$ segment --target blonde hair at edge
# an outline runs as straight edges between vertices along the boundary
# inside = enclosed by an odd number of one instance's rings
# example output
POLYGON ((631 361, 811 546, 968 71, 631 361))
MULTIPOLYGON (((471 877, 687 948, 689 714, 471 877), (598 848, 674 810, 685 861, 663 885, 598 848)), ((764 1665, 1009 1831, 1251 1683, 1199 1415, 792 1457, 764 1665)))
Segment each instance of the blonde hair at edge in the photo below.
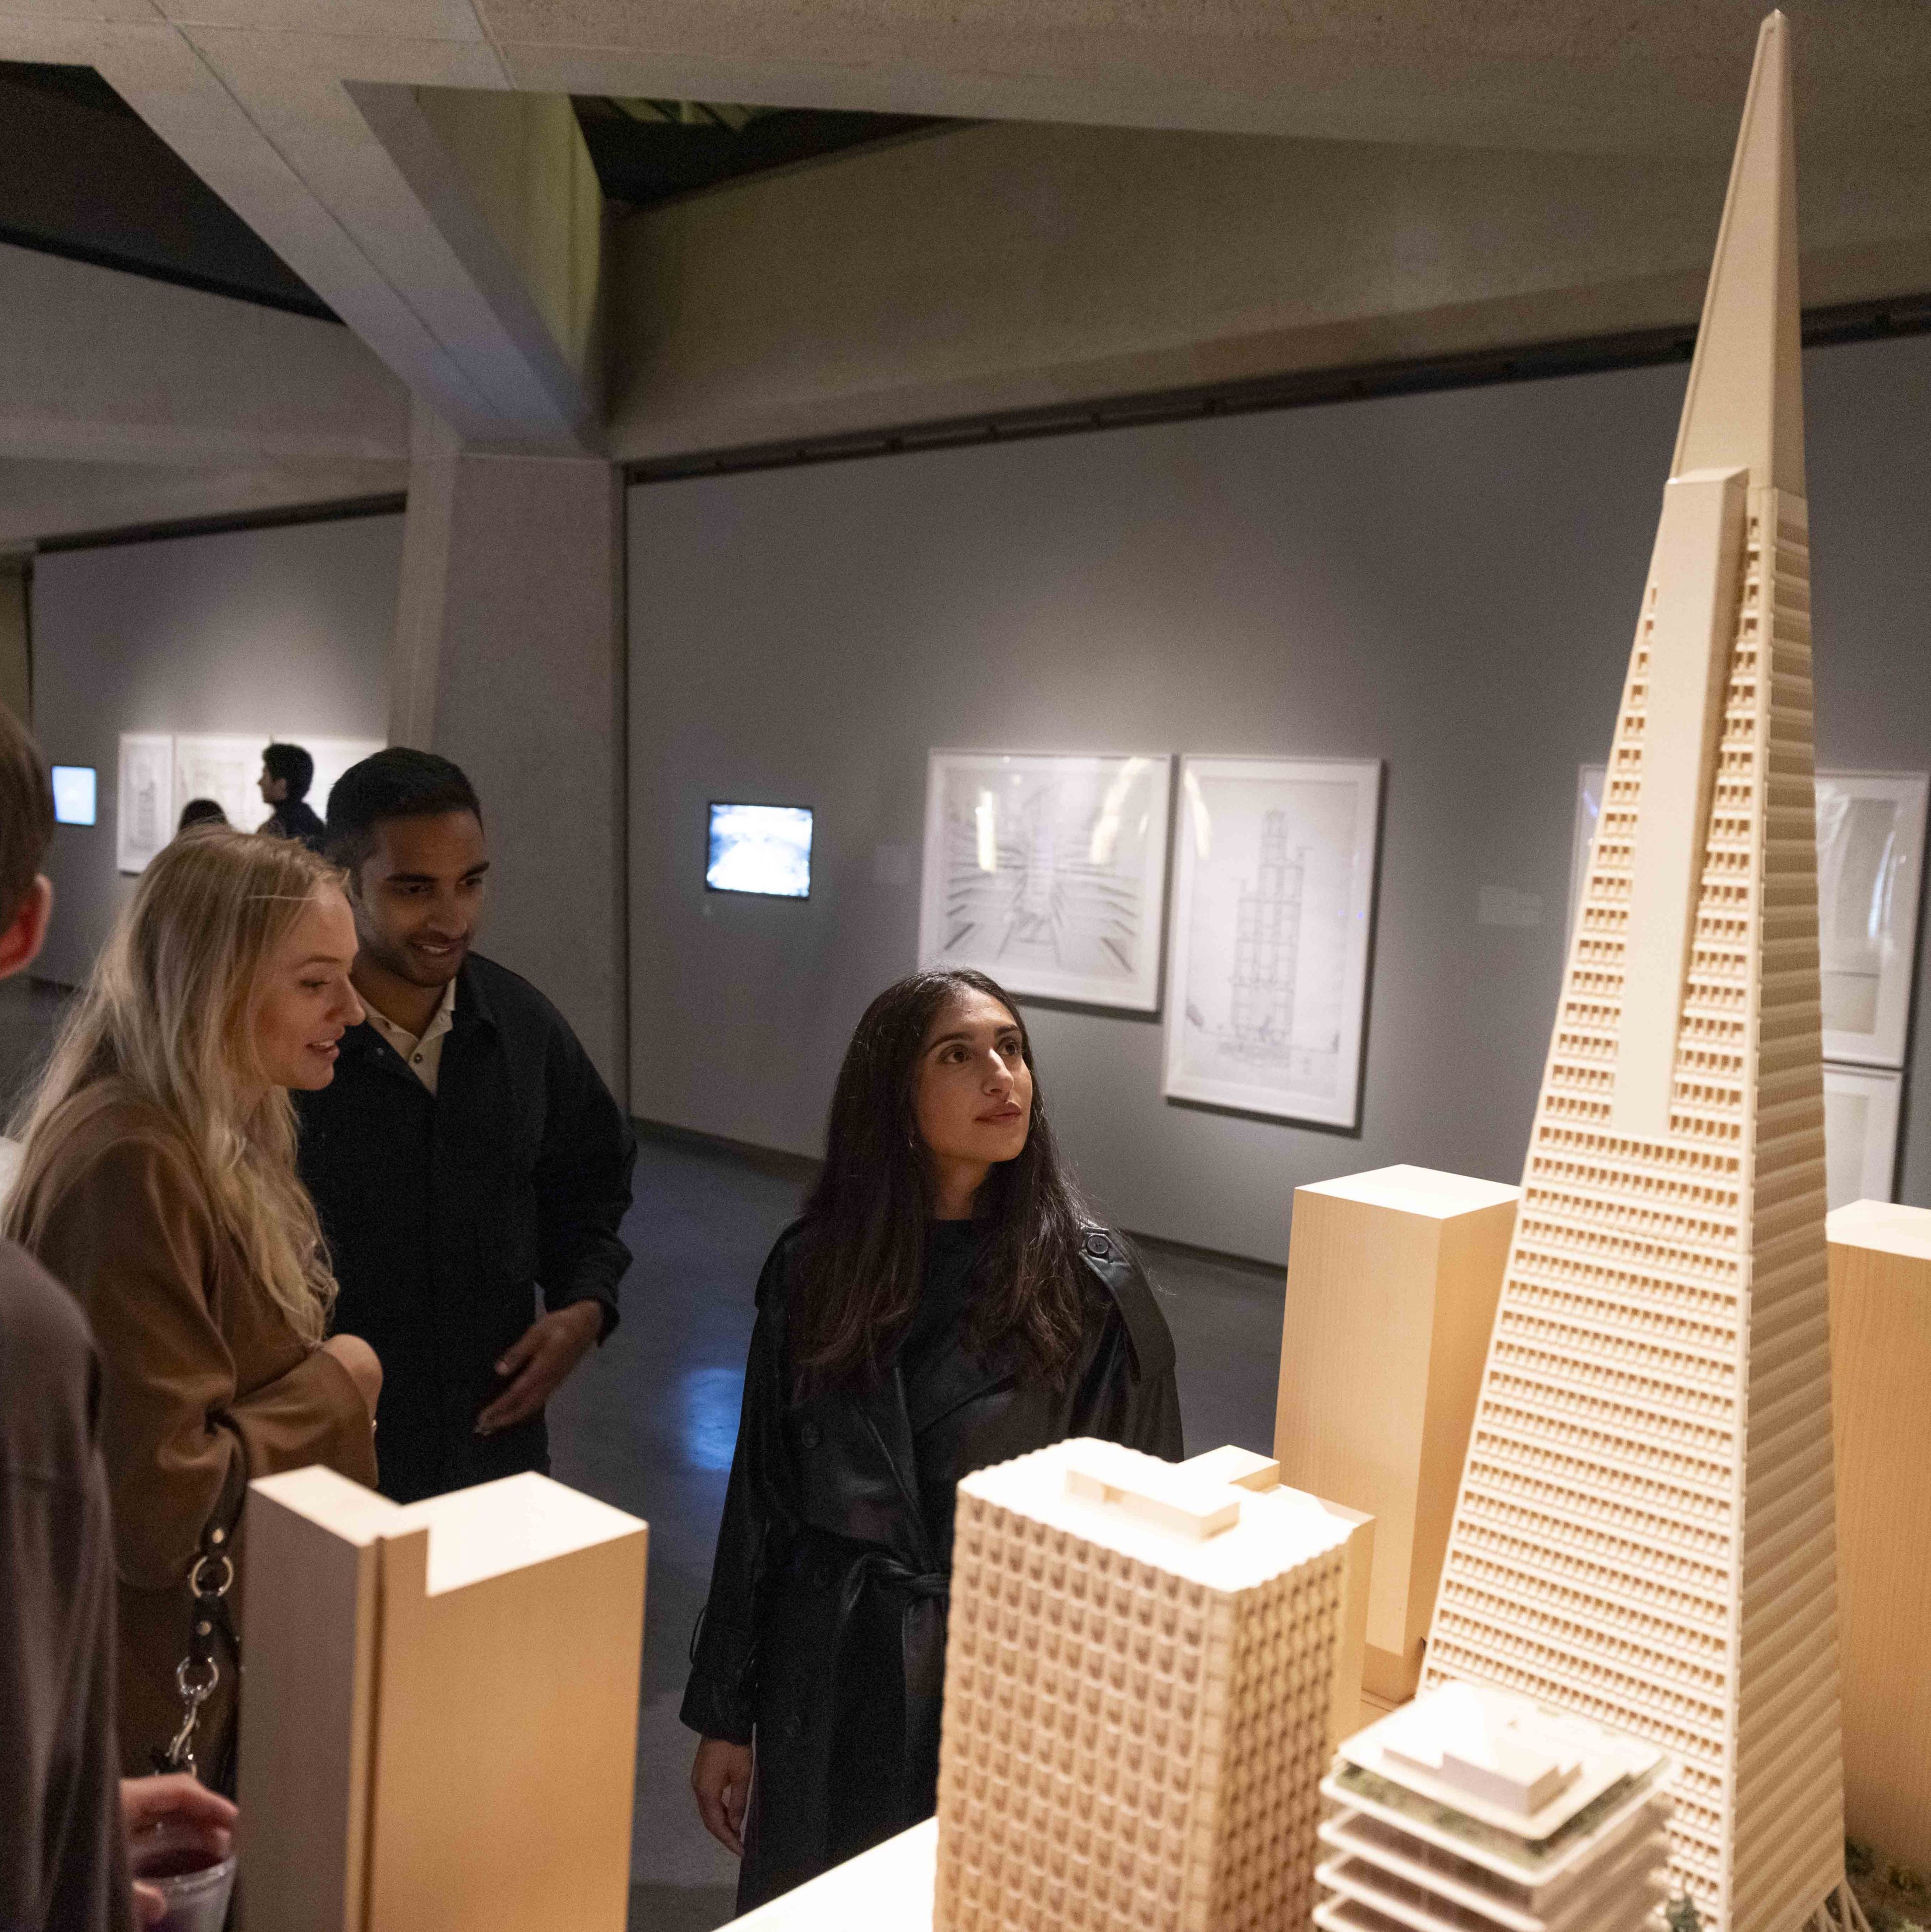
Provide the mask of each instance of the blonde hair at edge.
POLYGON ((31 1239, 39 1183, 61 1144, 97 1110, 132 1100, 146 1102, 172 1124, 206 1190, 214 1220, 301 1338, 319 1342, 337 1292, 313 1203, 295 1171, 296 1120, 287 1090, 269 1083, 257 1058, 253 1028, 268 962, 307 905, 343 875, 296 842, 209 826, 179 836, 151 861, 60 1034, 45 1071, 16 1114, 13 1132, 25 1145, 5 1221, 7 1235, 31 1239))

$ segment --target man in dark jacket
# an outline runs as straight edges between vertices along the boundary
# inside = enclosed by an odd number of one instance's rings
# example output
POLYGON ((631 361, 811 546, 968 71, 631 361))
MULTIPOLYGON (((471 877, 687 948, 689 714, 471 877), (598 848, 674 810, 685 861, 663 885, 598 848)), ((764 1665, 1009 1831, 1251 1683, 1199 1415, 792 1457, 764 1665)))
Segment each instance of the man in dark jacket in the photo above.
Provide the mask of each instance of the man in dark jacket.
POLYGON ((310 752, 301 746, 272 742, 264 748, 262 770, 257 782, 264 802, 273 807, 272 815, 257 829, 262 834, 298 841, 319 854, 324 848, 325 822, 306 802, 313 778, 313 760, 310 752))
POLYGON ((618 1286, 630 1258, 617 1231, 629 1203, 635 1144, 630 1126, 563 1018, 526 980, 469 950, 483 904, 488 862, 480 803, 460 769, 432 754, 392 747, 350 768, 331 793, 328 851, 347 869, 360 947, 352 974, 368 1016, 343 1037, 334 1082, 297 1100, 301 1119, 301 1171, 317 1204, 340 1289, 335 1325, 369 1340, 385 1365, 376 1443, 383 1492, 405 1502, 548 1465, 544 1404, 583 1356, 616 1325, 618 1286))

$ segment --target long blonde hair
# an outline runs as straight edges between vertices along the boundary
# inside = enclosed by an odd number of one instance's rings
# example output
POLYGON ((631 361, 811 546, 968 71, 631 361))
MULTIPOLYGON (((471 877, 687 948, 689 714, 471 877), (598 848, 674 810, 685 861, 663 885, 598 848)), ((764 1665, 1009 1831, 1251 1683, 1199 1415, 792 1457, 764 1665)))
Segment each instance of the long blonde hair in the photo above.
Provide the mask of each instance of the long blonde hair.
POLYGON ((104 1108, 136 1101, 164 1118, 205 1190, 213 1220, 299 1335, 310 1343, 320 1340, 337 1292, 313 1202, 296 1173, 296 1118, 286 1089, 270 1083, 259 1060, 254 1030, 271 959, 305 908, 343 875, 296 842, 208 826, 176 838, 151 861, 61 1030, 45 1070, 20 1105, 12 1130, 25 1144, 6 1216, 6 1234, 31 1246, 45 1209, 40 1185, 64 1146, 104 1108))

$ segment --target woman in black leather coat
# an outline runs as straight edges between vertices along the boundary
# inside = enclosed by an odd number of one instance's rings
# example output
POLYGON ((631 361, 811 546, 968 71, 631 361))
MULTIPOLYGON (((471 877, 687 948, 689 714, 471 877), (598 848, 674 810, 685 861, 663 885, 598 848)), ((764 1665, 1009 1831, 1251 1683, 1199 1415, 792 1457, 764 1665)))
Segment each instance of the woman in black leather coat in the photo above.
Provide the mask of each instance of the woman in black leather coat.
POLYGON ((955 971, 916 974, 886 990, 867 1010, 846 1056, 832 1103, 825 1169, 799 1220, 780 1238, 761 1274, 736 1451, 682 1720, 702 1736, 691 1778, 706 1827, 742 1858, 737 1909, 746 1911, 928 1816, 934 1807, 955 1484, 970 1472, 1071 1436, 1099 1436, 1175 1460, 1183 1454, 1171 1339, 1144 1276, 1120 1240, 1084 1214, 1061 1168, 1033 1078, 1030 1044, 1013 1003, 985 975, 955 971))

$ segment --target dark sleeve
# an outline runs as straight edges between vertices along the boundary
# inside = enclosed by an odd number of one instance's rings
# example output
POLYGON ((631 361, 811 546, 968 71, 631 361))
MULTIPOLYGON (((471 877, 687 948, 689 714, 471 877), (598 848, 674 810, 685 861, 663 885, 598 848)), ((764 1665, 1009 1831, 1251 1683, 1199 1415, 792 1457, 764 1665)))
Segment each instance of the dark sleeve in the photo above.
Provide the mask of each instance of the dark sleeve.
POLYGON ((603 1306, 602 1336, 607 1336, 618 1321, 618 1289, 631 1257, 618 1231, 631 1203, 636 1144, 633 1129, 567 1024, 553 1021, 546 1061, 547 1101, 544 1138, 534 1174, 538 1221, 538 1275, 546 1307, 553 1311, 591 1299, 603 1306))
POLYGON ((0 1253, 0 1924, 61 1928, 61 1932, 123 1932, 133 1923, 120 1820, 113 1694, 115 1636, 112 1542, 106 1480, 95 1440, 99 1373, 77 1313, 65 1292, 44 1278, 28 1278, 0 1253))
POLYGON ((784 1244, 781 1241, 766 1263, 759 1286, 759 1311, 749 1346, 740 1424, 716 1546, 709 1593, 692 1641, 691 1672, 681 1709, 681 1722, 702 1736, 745 1744, 752 1742, 759 1646, 766 1598, 796 1534, 796 1522, 782 1495, 781 1420, 784 1398, 781 1274, 784 1244))
POLYGON ((1173 1462, 1184 1459, 1183 1434, 1172 1337, 1144 1272, 1119 1238, 1096 1232, 1087 1237, 1087 1263, 1104 1293, 1093 1297, 1095 1317, 1103 1325, 1075 1396, 1073 1433, 1116 1442, 1173 1462))

